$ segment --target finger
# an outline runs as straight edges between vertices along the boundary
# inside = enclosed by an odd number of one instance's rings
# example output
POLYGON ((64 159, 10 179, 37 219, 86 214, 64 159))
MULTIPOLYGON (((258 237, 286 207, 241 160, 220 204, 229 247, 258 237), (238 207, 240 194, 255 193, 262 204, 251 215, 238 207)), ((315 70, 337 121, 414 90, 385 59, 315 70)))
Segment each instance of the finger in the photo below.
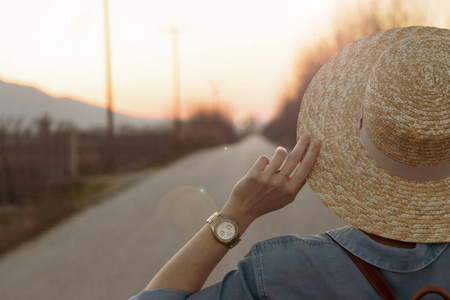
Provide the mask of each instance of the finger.
POLYGON ((306 178, 311 171, 314 165, 315 160, 319 152, 321 145, 321 144, 320 140, 316 139, 314 139, 310 144, 306 153, 300 165, 295 172, 293 176, 295 182, 300 183, 298 182, 303 182, 307 179, 306 178))
POLYGON ((287 156, 287 152, 285 148, 281 147, 278 147, 275 152, 272 158, 266 168, 266 171, 270 174, 274 174, 280 169, 281 165, 286 157, 287 156))
POLYGON ((291 174, 297 166, 300 161, 305 154, 306 150, 307 150, 311 139, 311 136, 307 133, 306 133, 301 136, 293 150, 288 157, 285 163, 281 168, 281 171, 286 174, 291 174))
POLYGON ((269 164, 269 159, 267 156, 263 155, 261 156, 260 156, 252 167, 250 168, 249 173, 258 172, 260 172, 264 170, 267 164, 269 164))

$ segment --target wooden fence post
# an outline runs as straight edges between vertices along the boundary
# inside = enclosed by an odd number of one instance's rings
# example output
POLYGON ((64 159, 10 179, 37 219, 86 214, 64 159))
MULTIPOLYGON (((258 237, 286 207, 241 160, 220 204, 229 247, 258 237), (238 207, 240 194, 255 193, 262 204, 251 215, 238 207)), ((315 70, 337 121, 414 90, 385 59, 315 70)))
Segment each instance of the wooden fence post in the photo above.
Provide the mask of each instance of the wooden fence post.
POLYGON ((4 128, 0 128, 0 204, 8 204, 9 200, 8 193, 9 188, 10 188, 8 184, 8 174, 6 152, 6 134, 4 128))
POLYGON ((69 175, 72 178, 77 178, 79 174, 79 141, 77 132, 75 130, 71 130, 68 135, 69 139, 69 153, 68 157, 69 175))
POLYGON ((51 121, 48 115, 44 115, 41 119, 38 120, 39 136, 39 145, 41 157, 41 162, 40 167, 42 176, 41 180, 42 180, 44 186, 47 187, 50 185, 50 170, 51 166, 50 139, 50 129, 51 121))

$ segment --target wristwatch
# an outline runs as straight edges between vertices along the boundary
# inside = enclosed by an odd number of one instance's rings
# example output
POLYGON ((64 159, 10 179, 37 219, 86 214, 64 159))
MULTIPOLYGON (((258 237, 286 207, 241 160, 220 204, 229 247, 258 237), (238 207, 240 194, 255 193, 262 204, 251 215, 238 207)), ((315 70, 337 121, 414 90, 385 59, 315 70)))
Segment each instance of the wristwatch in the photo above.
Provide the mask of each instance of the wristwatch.
POLYGON ((232 220, 216 212, 205 221, 210 224, 213 234, 216 239, 217 240, 225 245, 231 249, 239 243, 241 239, 240 238, 239 230, 237 224, 232 220))

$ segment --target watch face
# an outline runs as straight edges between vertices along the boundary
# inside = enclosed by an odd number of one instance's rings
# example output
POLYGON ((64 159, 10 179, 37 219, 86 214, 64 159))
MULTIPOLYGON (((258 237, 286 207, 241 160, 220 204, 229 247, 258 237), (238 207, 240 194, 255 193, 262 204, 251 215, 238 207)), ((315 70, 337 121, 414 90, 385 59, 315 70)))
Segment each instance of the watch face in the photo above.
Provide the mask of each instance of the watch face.
POLYGON ((216 231, 217 235, 222 241, 226 242, 231 241, 236 235, 236 228, 234 224, 226 220, 225 220, 216 225, 216 231))

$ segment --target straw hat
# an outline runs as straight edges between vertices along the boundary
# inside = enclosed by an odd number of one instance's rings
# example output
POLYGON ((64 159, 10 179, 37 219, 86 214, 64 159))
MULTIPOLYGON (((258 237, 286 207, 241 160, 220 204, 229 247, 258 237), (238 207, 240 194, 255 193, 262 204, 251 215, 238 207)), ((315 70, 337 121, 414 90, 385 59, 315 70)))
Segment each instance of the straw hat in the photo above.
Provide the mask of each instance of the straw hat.
POLYGON ((320 200, 333 212, 347 222, 362 230, 387 238, 403 241, 429 243, 450 242, 450 30, 428 27, 407 27, 380 32, 356 41, 339 52, 325 64, 315 76, 304 95, 298 120, 297 135, 307 132, 323 141, 322 149, 307 181, 320 200))

